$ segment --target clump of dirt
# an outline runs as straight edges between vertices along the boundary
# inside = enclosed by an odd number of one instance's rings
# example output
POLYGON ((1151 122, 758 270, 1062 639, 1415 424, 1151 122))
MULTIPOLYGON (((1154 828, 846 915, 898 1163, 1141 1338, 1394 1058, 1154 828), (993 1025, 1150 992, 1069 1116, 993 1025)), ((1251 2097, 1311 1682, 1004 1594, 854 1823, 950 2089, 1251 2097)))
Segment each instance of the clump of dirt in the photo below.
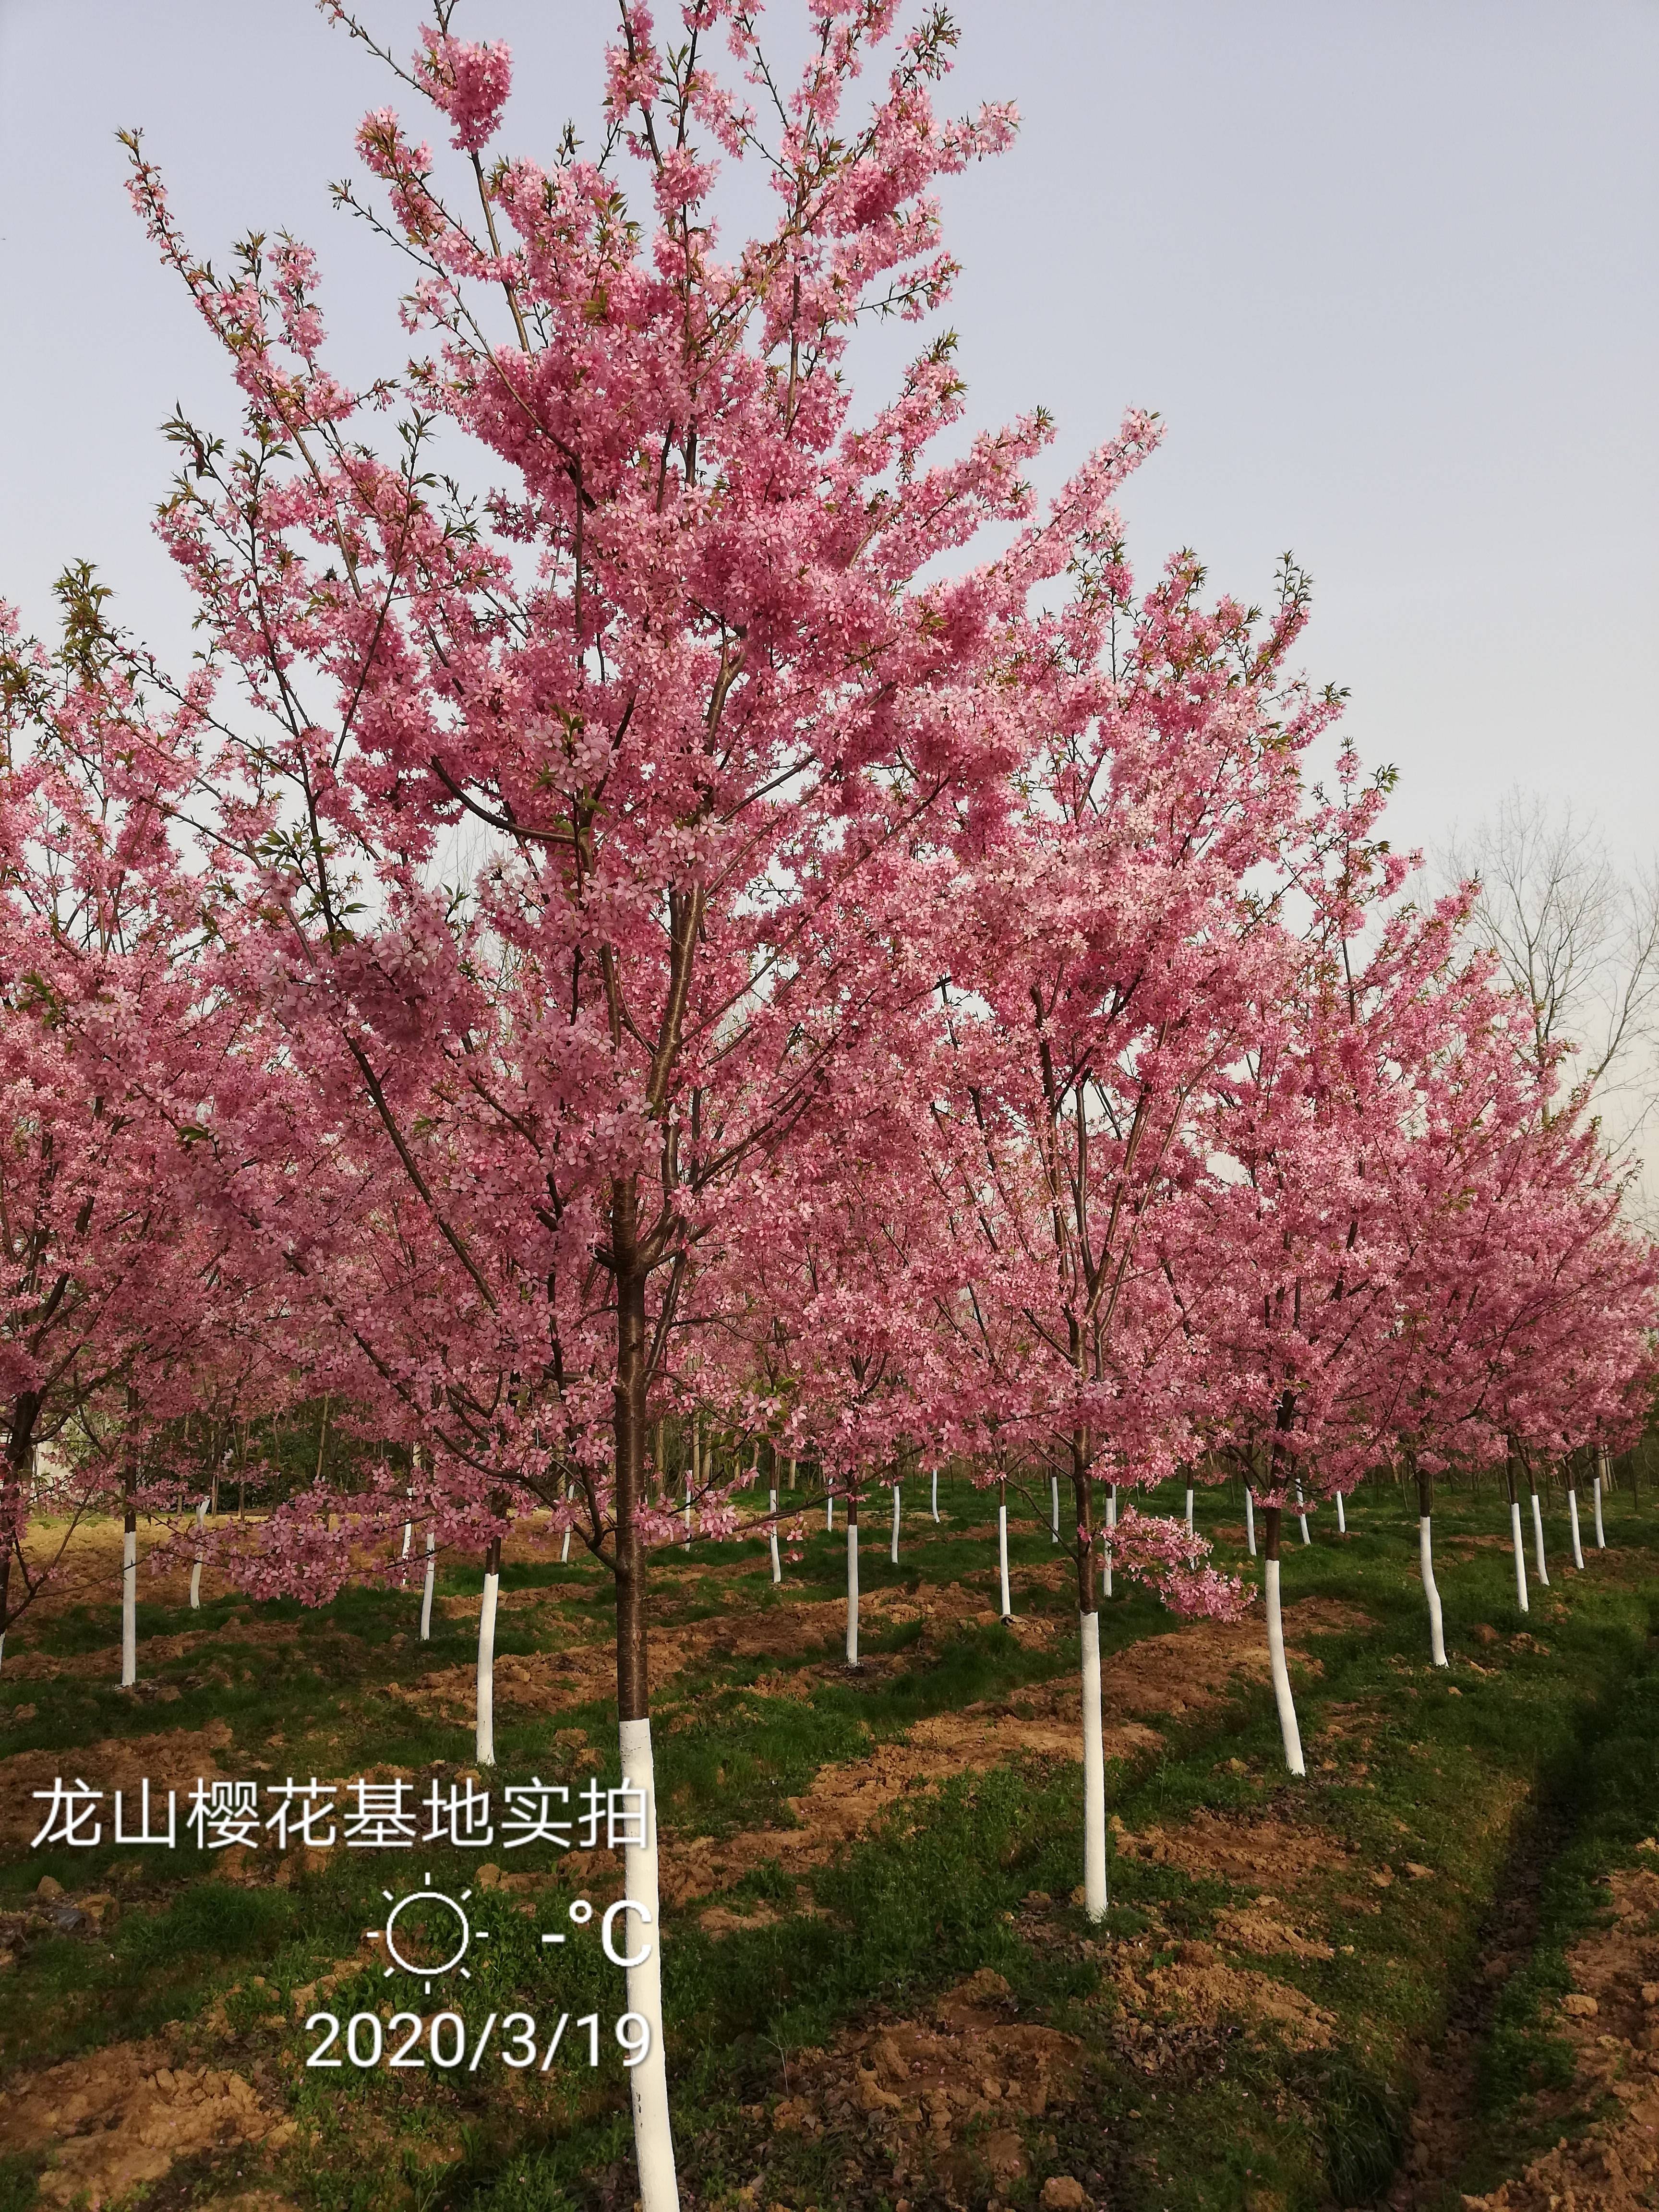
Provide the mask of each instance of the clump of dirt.
POLYGON ((1136 1835, 1113 1821, 1116 1851, 1124 1857, 1171 1867, 1190 1877, 1218 1879, 1237 1887, 1251 1887, 1265 1880, 1290 1888, 1348 1863, 1351 1855, 1339 1840, 1322 1830, 1296 1826, 1274 1817, 1235 1815, 1200 1808, 1182 1827, 1167 1832, 1156 1825, 1136 1835))
POLYGON ((1289 2048, 1300 2051, 1328 2047, 1334 2037, 1334 2018, 1299 1990, 1266 1974, 1235 1966, 1206 1942, 1182 1943, 1173 1961, 1159 1965, 1146 1964, 1144 1942, 1116 1947, 1111 1966, 1113 1984, 1130 2020, 1130 2042, 1138 2039, 1133 2030, 1149 2017, 1169 2016, 1206 2030, 1220 2030, 1235 2022, 1274 2028, 1289 2048))
POLYGON ((55 2154, 39 2183, 40 2203, 52 2207, 82 2203, 93 2212, 164 2176, 176 2160, 246 2143, 277 2149, 295 2136, 295 2124, 268 2108, 252 2083, 241 2074, 199 2066, 173 2068, 164 2040, 116 2045, 12 2085, 0 2115, 0 2152, 55 2154))
POLYGON ((1614 1873, 1609 1879, 1612 1923, 1590 1933, 1568 1954, 1574 1989, 1563 2002, 1558 2027, 1575 2051, 1576 2078, 1560 2106, 1601 2107, 1604 2114, 1575 2138, 1565 2138, 1487 2196, 1463 2200, 1474 2212, 1644 2212, 1659 2192, 1659 1871, 1650 1864, 1614 1873))
POLYGON ((774 2130, 817 2136, 838 2127, 854 2129, 887 2159, 896 2191, 909 2182, 933 2180, 966 2193, 982 2170, 1004 2186, 1030 2172, 1025 2124, 1073 2102, 1082 2081, 1083 2045, 1060 2031, 1019 2021, 1007 1984, 995 1972, 983 1969, 939 2000, 926 2020, 886 2023, 848 2035, 830 2053, 804 2052, 787 2069, 787 2093, 772 2111, 774 2130))
POLYGON ((1237 1949, 1262 1955, 1281 1954, 1328 1960, 1335 1955, 1330 1945, 1274 1917, 1267 1908, 1277 1905, 1278 1899, 1263 1896, 1255 1906, 1226 1910, 1218 1915, 1215 1925, 1220 1939, 1237 1949))

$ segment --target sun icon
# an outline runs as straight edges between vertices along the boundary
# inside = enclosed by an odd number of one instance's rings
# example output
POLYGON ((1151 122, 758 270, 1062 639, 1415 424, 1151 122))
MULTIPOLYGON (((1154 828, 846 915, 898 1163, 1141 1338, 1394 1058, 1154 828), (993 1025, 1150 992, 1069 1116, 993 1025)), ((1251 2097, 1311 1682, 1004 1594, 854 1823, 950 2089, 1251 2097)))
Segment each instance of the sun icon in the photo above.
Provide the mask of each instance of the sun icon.
POLYGON ((383 1942, 389 1962, 382 1972, 385 1979, 401 1971, 422 1978, 425 1993, 430 1994, 434 1978, 457 1969, 463 1978, 471 1978, 470 1971, 463 1962, 472 1942, 489 1940, 489 1930, 472 1927, 464 1906, 473 1894, 469 1887, 458 1899, 430 1887, 432 1877, 428 1870, 421 1878, 427 1886, 395 1900, 391 1890, 382 1890, 383 1898, 393 1906, 382 1929, 365 1930, 366 1939, 383 1942), (428 1959, 410 1959, 398 1947, 395 1930, 399 1917, 414 1907, 427 1908, 415 1917, 428 1923, 421 1931, 422 1948, 436 1948, 437 1939, 429 1923, 451 1915, 458 1932, 453 1952, 435 1963, 428 1959))

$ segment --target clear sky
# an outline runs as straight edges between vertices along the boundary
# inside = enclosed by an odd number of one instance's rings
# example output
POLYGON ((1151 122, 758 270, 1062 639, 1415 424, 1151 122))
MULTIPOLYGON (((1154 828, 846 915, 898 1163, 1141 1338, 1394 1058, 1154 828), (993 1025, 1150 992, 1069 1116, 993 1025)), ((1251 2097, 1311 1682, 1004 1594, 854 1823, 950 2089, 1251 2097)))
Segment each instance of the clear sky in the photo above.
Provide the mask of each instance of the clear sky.
MULTIPOLYGON (((1292 547, 1317 580, 1310 672, 1351 686, 1350 726, 1364 755, 1401 766, 1398 837, 1435 845, 1516 781, 1575 798, 1633 859, 1658 851, 1659 291, 1659 0, 958 0, 963 36, 953 106, 1010 96, 1025 118, 1017 149, 951 188, 947 220, 964 272, 952 310, 976 427, 1042 401, 1060 418, 1059 473, 1136 403, 1165 416, 1169 439, 1124 501, 1142 572, 1179 544, 1198 548, 1218 586, 1262 598, 1279 551, 1292 547)), ((141 124, 198 249, 219 259, 245 229, 288 226, 319 247, 348 370, 401 359, 386 264, 327 203, 326 181, 352 170, 355 118, 390 95, 374 64, 296 0, 0 0, 0 590, 41 619, 47 580, 74 555, 97 558, 129 623, 176 645, 184 604, 148 531, 170 463, 156 428, 177 399, 228 431, 235 416, 222 372, 126 207, 117 127, 141 124)), ((456 28, 512 42, 520 62, 507 143, 547 153, 565 117, 592 125, 604 0, 466 0, 456 28)), ((407 51, 420 16, 411 0, 362 0, 368 21, 407 51)))

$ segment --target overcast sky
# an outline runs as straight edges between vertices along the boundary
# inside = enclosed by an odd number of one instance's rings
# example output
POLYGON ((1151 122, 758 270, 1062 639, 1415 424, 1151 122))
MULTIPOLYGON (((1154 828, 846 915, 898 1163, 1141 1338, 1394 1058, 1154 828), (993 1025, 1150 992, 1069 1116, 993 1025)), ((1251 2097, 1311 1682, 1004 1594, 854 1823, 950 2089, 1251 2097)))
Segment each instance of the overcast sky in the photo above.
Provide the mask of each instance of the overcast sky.
MULTIPOLYGON (((1399 839, 1435 845, 1517 781, 1592 807, 1632 858, 1659 851, 1657 596, 1659 0, 961 0, 962 63, 951 106, 1009 96, 1024 117, 1017 149, 951 188, 947 220, 964 272, 952 309, 975 427, 1042 401, 1060 418, 1056 475, 1138 404, 1164 415, 1168 441, 1125 497, 1141 572, 1180 544, 1197 548, 1218 586, 1262 598, 1279 551, 1291 547, 1316 578, 1310 672, 1351 687, 1350 727, 1364 757, 1400 765, 1399 839)), ((374 64, 297 0, 0 0, 0 591, 42 619, 48 580, 73 556, 97 559, 129 623, 176 646, 185 605, 149 531, 170 464, 157 427, 177 400, 228 430, 235 415, 222 371, 126 206, 117 127, 141 124, 197 249, 216 258, 248 228, 296 229, 322 251, 328 307, 349 370, 396 363, 395 276, 326 197, 327 180, 352 170, 355 118, 391 95, 374 64)), ((505 143, 547 154, 565 117, 592 125, 605 0, 466 0, 457 28, 510 40, 520 64, 505 143)), ((420 16, 409 0, 363 0, 368 20, 406 51, 420 16)))

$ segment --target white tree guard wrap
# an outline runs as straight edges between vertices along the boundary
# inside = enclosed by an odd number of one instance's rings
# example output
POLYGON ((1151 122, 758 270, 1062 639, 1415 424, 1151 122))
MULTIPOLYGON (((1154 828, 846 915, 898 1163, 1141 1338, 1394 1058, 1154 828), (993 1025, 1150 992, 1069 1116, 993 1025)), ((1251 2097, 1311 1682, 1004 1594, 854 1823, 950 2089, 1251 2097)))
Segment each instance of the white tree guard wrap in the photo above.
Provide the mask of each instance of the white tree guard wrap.
POLYGON ((1518 1499, 1511 1502, 1510 1509, 1513 1557, 1516 1577, 1517 1605, 1522 1613, 1529 1612, 1529 1608, 1522 1530, 1521 1510, 1518 1499))
POLYGON ((200 1589, 204 1557, 201 1542, 209 1502, 204 1496, 198 1503, 195 1516, 197 1527, 198 1544, 194 1555, 190 1583, 189 1604, 191 1610, 200 1609, 200 1589))
POLYGON ((495 1761, 493 1727, 493 1662, 500 1576, 489 1571, 485 1573, 478 1633, 476 1687, 476 1762, 480 1767, 493 1766, 495 1761))
POLYGON ((124 1531, 122 1598, 122 1658, 121 1686, 136 1686, 136 1531, 124 1531))
POLYGON ((646 1842, 624 1844, 625 1894, 641 1911, 625 1917, 628 1957, 641 1960, 625 1968, 627 2009, 646 2020, 650 2032, 650 2051, 629 2075, 641 2212, 678 2212, 679 2201, 665 2067, 659 1948, 660 1904, 651 1725, 648 1718, 619 1723, 621 1771, 629 1787, 644 1792, 646 1842))
POLYGON ((1098 1923, 1108 1910, 1102 1686, 1098 1613, 1079 1613, 1081 1655, 1080 1662, 1085 1802, 1085 1905, 1089 1919, 1098 1923))
POLYGON ((859 1666, 859 1523, 849 1512, 846 1524, 847 1571, 846 1662, 848 1667, 859 1666))
POLYGON ((1419 1517, 1419 1564, 1421 1578, 1428 1608, 1432 1663, 1437 1667, 1445 1667, 1448 1663, 1444 1644, 1443 1611, 1434 1572, 1432 1543, 1431 1515, 1423 1513, 1419 1517))
POLYGON ((1286 1662, 1283 1632, 1279 1560, 1270 1559, 1265 1562, 1265 1595, 1271 1674, 1286 1765, 1291 1775, 1304 1776, 1305 1769, 1299 1730, 1286 1662))

